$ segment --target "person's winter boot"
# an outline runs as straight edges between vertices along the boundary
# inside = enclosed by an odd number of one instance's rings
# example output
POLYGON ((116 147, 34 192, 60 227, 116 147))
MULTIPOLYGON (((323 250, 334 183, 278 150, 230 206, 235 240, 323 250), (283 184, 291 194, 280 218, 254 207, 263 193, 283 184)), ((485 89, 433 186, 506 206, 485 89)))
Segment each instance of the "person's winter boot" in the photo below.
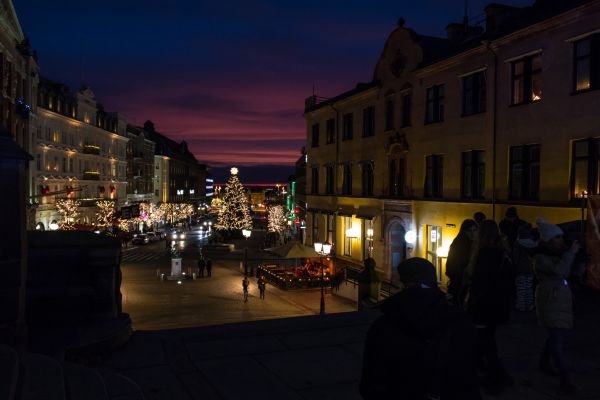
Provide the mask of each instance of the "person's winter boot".
POLYGON ((561 372, 560 375, 560 384, 559 393, 565 395, 572 394, 576 392, 576 388, 572 382, 571 383, 570 375, 566 372, 561 372))

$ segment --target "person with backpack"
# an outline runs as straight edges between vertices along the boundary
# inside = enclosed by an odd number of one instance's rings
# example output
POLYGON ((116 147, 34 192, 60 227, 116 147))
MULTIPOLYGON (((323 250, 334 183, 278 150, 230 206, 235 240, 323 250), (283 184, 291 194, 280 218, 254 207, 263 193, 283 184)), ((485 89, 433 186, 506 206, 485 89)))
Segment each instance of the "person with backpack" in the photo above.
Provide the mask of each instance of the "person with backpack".
POLYGON ((477 379, 475 350, 472 344, 475 340, 475 328, 463 310, 448 303, 443 292, 439 290, 434 266, 427 260, 420 258, 410 258, 401 262, 397 268, 404 289, 386 300, 378 306, 383 314, 374 321, 367 334, 364 350, 362 371, 359 389, 362 399, 420 399, 481 400, 477 379))
POLYGON ((495 336, 497 327, 508 322, 512 305, 512 299, 515 275, 513 265, 503 241, 497 224, 492 220, 484 220, 480 226, 476 249, 473 255, 474 260, 473 269, 469 273, 470 281, 467 304, 467 309, 476 326, 477 336, 476 343, 479 369, 482 374, 482 384, 489 394, 498 394, 503 392, 506 386, 512 385, 513 381, 499 359, 497 345, 495 336))

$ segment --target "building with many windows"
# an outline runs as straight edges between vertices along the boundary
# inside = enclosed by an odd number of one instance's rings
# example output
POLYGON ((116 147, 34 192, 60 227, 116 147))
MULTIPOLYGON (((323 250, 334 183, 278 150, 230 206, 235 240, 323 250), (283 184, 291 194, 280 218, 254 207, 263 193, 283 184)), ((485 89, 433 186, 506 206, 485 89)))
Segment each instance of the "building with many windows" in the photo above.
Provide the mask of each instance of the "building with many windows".
POLYGON ((97 103, 93 92, 87 87, 73 94, 67 86, 41 78, 37 95, 38 116, 37 127, 33 140, 35 145, 33 153, 34 161, 35 197, 39 203, 36 213, 36 221, 39 229, 47 229, 50 223, 61 219, 54 204, 57 198, 73 198, 82 201, 81 214, 78 222, 82 224, 93 224, 96 210, 95 202, 102 199, 113 199, 118 207, 124 204, 127 183, 126 170, 127 165, 126 150, 128 140, 126 134, 126 122, 122 115, 112 112, 106 112, 102 106, 97 103))
MULTIPOLYGON (((33 154, 33 147, 32 138, 36 128, 36 106, 35 95, 39 79, 39 68, 36 54, 31 48, 29 40, 25 37, 11 0, 1 0, 0 6, 0 122, 10 131, 15 142, 28 153, 33 154)), ((27 195, 30 196, 33 192, 33 180, 30 175, 27 186, 27 195)), ((29 170, 31 175, 32 163, 30 163, 29 170)))
POLYGON ((165 202, 176 203, 183 202, 200 204, 206 202, 207 192, 207 180, 209 173, 207 165, 200 163, 189 150, 185 141, 178 143, 156 131, 154 125, 150 120, 144 124, 143 130, 147 135, 148 139, 155 142, 153 183, 154 193, 153 199, 155 203, 165 202))
POLYGON ((148 135, 143 129, 129 125, 127 126, 127 136, 129 140, 127 144, 127 199, 128 203, 149 202, 153 200, 154 196, 154 161, 155 143, 147 137, 148 135))
POLYGON ((457 23, 448 25, 446 38, 423 36, 404 26, 404 21, 390 34, 375 68, 373 80, 330 99, 311 97, 306 100, 305 114, 307 130, 307 243, 328 241, 333 244, 338 265, 359 264, 371 253, 381 273, 388 279, 395 280, 395 267, 404 257, 421 256, 430 259, 438 269, 438 279, 444 280, 444 263, 449 245, 458 232, 461 222, 479 210, 499 222, 508 207, 515 206, 523 219, 532 222, 539 216, 556 223, 581 219, 582 195, 600 193, 599 159, 600 91, 600 0, 559 1, 538 0, 530 7, 521 8, 495 4, 485 7, 485 19, 478 24, 457 23))

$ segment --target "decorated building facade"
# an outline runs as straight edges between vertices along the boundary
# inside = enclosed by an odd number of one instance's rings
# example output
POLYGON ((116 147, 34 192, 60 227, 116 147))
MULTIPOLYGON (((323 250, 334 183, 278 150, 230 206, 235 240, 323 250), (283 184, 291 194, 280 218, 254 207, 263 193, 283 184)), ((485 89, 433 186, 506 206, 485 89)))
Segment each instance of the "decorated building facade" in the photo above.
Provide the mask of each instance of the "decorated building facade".
POLYGON ((475 26, 464 23, 448 24, 446 38, 428 37, 405 27, 402 20, 386 41, 371 81, 329 99, 312 96, 306 100, 305 114, 307 134, 306 243, 328 242, 333 244, 338 265, 360 265, 369 254, 376 260, 378 269, 385 278, 395 280, 395 266, 405 257, 420 256, 430 259, 438 269, 438 278, 443 282, 447 249, 459 230, 462 221, 480 210, 499 222, 508 207, 515 206, 523 219, 532 222, 539 216, 556 223, 581 219, 582 196, 600 191, 599 155, 600 117, 596 106, 600 104, 598 55, 600 51, 600 1, 554 1, 538 0, 530 7, 520 8, 494 4, 485 8, 486 19, 475 26))
POLYGON ((127 144, 127 199, 128 203, 149 202, 154 199, 154 163, 155 143, 148 138, 148 134, 142 129, 128 124, 127 131, 127 136, 129 140, 127 144))
POLYGON ((61 220, 54 203, 60 198, 71 198, 81 201, 79 224, 93 224, 95 219, 96 201, 104 199, 114 200, 118 208, 126 202, 127 168, 126 150, 128 139, 126 135, 126 121, 123 116, 113 112, 107 112, 96 100, 93 92, 87 87, 73 94, 67 86, 41 78, 37 94, 38 118, 36 131, 33 138, 34 146, 33 150, 34 164, 33 170, 35 182, 34 197, 38 202, 36 214, 36 223, 39 229, 47 229, 52 222, 61 220))

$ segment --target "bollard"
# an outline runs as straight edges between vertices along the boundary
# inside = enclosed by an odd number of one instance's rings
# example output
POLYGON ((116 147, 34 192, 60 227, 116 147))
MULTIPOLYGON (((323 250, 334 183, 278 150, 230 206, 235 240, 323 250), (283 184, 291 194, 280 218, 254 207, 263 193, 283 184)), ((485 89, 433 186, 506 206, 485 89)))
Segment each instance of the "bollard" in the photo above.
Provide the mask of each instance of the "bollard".
POLYGON ((160 280, 163 281, 165 280, 165 275, 163 272, 160 276, 160 280))
POLYGON ((192 275, 193 280, 196 280, 197 276, 196 272, 193 272, 192 275))
POLYGON ((156 275, 157 279, 161 279, 161 275, 160 270, 158 267, 156 270, 156 275))

